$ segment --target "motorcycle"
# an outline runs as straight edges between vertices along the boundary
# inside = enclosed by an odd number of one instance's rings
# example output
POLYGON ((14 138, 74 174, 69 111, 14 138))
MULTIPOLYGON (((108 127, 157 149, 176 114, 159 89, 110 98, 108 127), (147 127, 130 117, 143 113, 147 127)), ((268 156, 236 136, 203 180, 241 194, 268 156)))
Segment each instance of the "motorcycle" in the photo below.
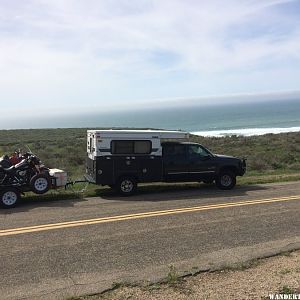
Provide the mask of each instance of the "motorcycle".
POLYGON ((0 162, 0 187, 7 187, 11 186, 18 187, 23 191, 31 191, 37 194, 43 194, 47 192, 51 186, 51 181, 49 173, 49 169, 44 166, 41 162, 39 158, 31 153, 27 152, 21 156, 20 162, 14 165, 5 156, 0 162))

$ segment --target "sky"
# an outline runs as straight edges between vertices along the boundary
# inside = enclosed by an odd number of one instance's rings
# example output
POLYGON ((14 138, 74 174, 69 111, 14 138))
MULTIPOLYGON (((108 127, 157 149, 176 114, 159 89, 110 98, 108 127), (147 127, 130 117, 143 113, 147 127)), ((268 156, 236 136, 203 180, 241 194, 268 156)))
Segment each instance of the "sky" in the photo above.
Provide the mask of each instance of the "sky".
POLYGON ((231 100, 231 94, 239 101, 245 101, 239 95, 257 95, 257 100, 263 95, 272 95, 288 93, 300 93, 300 0, 116 0, 0 0, 0 104, 6 108, 6 113, 1 119, 10 118, 9 113, 13 112, 16 116, 25 114, 30 115, 72 114, 98 110, 112 110, 135 107, 146 107, 154 103, 169 105, 172 99, 183 104, 190 99, 195 103, 202 104, 217 103, 231 100))

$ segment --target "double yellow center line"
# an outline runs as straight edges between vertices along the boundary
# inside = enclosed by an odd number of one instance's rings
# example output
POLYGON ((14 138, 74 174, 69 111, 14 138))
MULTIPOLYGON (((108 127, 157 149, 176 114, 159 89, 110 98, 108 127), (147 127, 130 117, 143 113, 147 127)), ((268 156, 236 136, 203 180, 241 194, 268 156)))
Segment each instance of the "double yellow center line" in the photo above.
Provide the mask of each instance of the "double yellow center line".
POLYGON ((32 226, 17 228, 10 229, 0 230, 0 237, 28 233, 37 232, 81 226, 97 224, 129 220, 138 219, 161 216, 177 214, 183 213, 203 211, 210 210, 226 208, 234 207, 238 207, 252 205, 264 204, 278 202, 291 201, 296 200, 300 200, 300 195, 286 197, 263 199, 257 200, 253 200, 215 204, 206 205, 193 207, 172 209, 168 210, 164 210, 131 214, 106 217, 74 221, 41 225, 32 226))

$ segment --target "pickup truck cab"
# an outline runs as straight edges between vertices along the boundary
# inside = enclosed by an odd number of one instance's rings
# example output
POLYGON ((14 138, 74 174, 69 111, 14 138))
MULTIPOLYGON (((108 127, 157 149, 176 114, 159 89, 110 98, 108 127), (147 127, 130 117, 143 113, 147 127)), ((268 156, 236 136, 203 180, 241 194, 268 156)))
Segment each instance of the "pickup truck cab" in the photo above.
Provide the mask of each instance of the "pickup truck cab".
POLYGON ((189 135, 187 132, 175 131, 133 130, 89 130, 87 136, 87 159, 86 178, 88 181, 96 184, 107 185, 117 190, 120 194, 125 196, 133 194, 136 191, 138 183, 147 182, 198 182, 211 183, 215 182, 218 188, 226 190, 231 189, 236 185, 236 176, 243 176, 246 170, 246 165, 245 161, 234 157, 214 154, 200 144, 189 142, 179 142, 180 139, 188 139, 189 135))
POLYGON ((214 154, 212 153, 202 145, 195 143, 186 142, 184 143, 162 143, 163 155, 164 177, 165 181, 201 181, 205 183, 212 183, 215 181, 217 186, 222 189, 232 189, 236 183, 236 176, 240 176, 244 175, 246 168, 245 161, 234 157, 214 154))

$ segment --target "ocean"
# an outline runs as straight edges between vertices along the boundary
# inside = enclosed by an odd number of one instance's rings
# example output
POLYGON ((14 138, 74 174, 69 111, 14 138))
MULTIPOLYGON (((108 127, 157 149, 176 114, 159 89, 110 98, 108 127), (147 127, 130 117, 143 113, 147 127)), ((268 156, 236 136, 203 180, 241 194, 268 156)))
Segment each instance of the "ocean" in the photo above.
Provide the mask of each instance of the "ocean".
POLYGON ((189 106, 147 109, 137 108, 130 110, 105 113, 98 112, 87 114, 50 119, 44 118, 40 120, 22 120, 22 127, 17 124, 13 128, 42 128, 60 127, 64 128, 77 127, 93 128, 106 127, 122 127, 172 129, 179 129, 205 136, 244 135, 257 135, 269 133, 291 132, 300 131, 300 101, 292 100, 286 101, 275 101, 235 104, 230 104, 203 106, 189 106))

